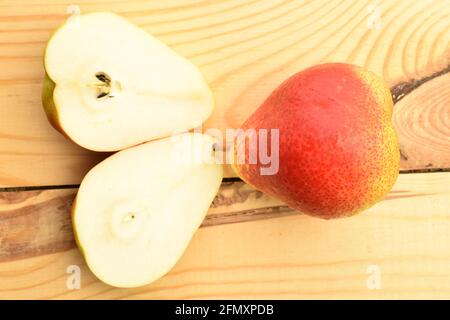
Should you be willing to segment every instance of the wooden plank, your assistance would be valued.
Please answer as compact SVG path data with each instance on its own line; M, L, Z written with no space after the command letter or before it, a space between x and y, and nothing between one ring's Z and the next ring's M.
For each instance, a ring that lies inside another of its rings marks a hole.
M394 89L404 90L411 81L418 83L429 75L446 69L450 62L450 7L447 0L433 0L419 1L399 0L385 1L380 4L381 22L380 29L370 27L378 9L372 10L373 0L317 1L248 0L242 1L206 1L194 0L182 1L131 1L119 2L77 1L81 12L106 10L120 13L158 37L198 65L213 89L217 103L216 110L205 126L223 129L239 126L279 83L291 74L314 64L333 61L349 62L365 66L385 78ZM86 171L105 156L86 151L67 141L49 126L40 105L41 80L43 75L42 58L43 49L53 29L67 17L70 0L44 0L37 2L33 0L7 0L0 3L0 186L48 185L75 184L80 182ZM411 122L399 135L410 160L401 162L404 169L441 166L450 167L447 140L441 137L438 162L430 152L439 147L435 144L427 148L420 146L417 155L412 153L420 139L410 136L409 127L429 135L425 122ZM423 110L429 107L426 101L433 101L433 108L426 112L436 114L449 113L449 104L442 104L445 93L430 88L430 92L417 93L413 98L402 100L402 110L411 109ZM448 88L448 76L441 79ZM233 176L232 172L227 167L227 176Z
M450 177L450 173L429 173L425 174L402 174L393 190L384 200L360 215L346 219L326 221L298 214L270 219L248 221L244 223L224 224L201 228L196 234L183 258L169 274L151 285L134 289L118 289L102 284L90 273L78 251L74 249L53 254L0 263L0 298L251 298L450 298ZM209 217L243 211L251 215L249 209L280 208L271 211L283 212L278 201L256 194L245 186L237 193L234 184L224 186ZM4 217L21 211L30 214L42 214L24 208L64 198L63 194L71 194L72 190L28 194L24 193L2 198L0 216ZM66 285L70 275L66 270L73 265L81 267L81 290L69 290ZM381 289L366 285L375 270L379 272ZM1 226L5 229L5 219L1 219ZM53 215L55 223L60 220Z
M71 224L71 209L73 201L76 195L77 189L52 189L48 190L16 191L8 191L0 192L0 262L13 260L63 251L76 247ZM240 181L223 183L202 225L204 227L278 217L295 214L296 213L281 202L266 195L259 191L254 189Z

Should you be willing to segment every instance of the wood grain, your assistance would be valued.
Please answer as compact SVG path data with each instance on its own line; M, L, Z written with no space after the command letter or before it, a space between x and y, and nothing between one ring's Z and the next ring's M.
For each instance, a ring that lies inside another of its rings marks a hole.
M0 298L111 298L115 299L174 298L435 298L450 298L450 173L428 173L424 174L402 174L394 188L387 198L360 215L346 219L326 221L297 214L283 217L285 208L281 203L253 191L245 185L237 189L234 183L224 185L208 217L212 222L217 216L225 217L224 212L252 218L246 223L222 224L201 228L196 234L183 258L169 274L151 285L134 289L118 289L102 284L90 273L77 249L37 257L0 263ZM3 229L7 220L22 211L32 215L46 215L42 210L33 211L24 209L60 199L62 207L64 197L73 190L20 193L3 197L1 201L1 225ZM81 290L67 290L66 282L69 276L66 272L70 264L81 267ZM381 271L381 288L372 290L367 287L368 271L374 265ZM254 220L256 212L265 212L273 219ZM52 215L52 223L57 224L62 220ZM31 221L24 217L22 221L27 223ZM275 212L281 217L273 217Z
M75 1L82 12L105 10L118 12L157 36L180 53L190 58L200 69L213 89L217 103L216 110L204 127L225 128L238 127L280 82L295 72L318 63L336 61L353 63L364 66L384 77L391 86L417 81L446 68L450 63L450 7L447 0L432 0L416 1L402 0L380 1L381 28L368 28L372 15L369 7L378 2L370 0L316 1L254 0L212 1L189 0L182 1ZM67 141L49 126L40 105L41 82L43 75L42 56L45 45L53 29L67 18L67 10L72 0L3 0L0 4L0 186L78 184L87 170L106 156L84 150ZM429 165L450 167L448 160L448 142L440 137L439 148L435 142L430 148L419 147L420 151L402 163L406 169L427 167ZM399 138L410 154L419 139L403 135L412 126L423 133L428 132L422 121L409 123ZM400 110L411 109L423 110L428 108L424 99L404 98ZM429 95L429 100L437 102L443 94L426 86L421 96ZM439 149L439 160L428 151ZM448 112L448 105L441 105L440 112ZM448 88L448 77L442 79ZM227 176L233 176L232 172L227 169Z
M4 192L0 193L0 262L13 258L17 259L26 257L46 254L66 250L75 247L75 243L71 223L70 212L72 203L77 190L66 190L31 191L21 192Z
M450 72L428 81L413 91L396 104L394 115L394 121L400 140L401 158L402 168L407 169L449 167L450 161Z

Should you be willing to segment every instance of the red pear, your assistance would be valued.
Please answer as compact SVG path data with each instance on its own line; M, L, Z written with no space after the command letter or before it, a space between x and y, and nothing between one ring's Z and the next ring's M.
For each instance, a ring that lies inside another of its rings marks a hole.
M245 139L236 138L235 142L233 167L241 178L258 189L282 200L290 206L306 214L326 219L350 216L360 212L376 203L390 191L398 175L400 158L396 132L391 121L393 108L391 94L384 81L372 73L354 65L335 63L316 66L297 73L279 86L267 99L245 122L241 128L245 134ZM267 157L262 158L266 150L270 158L270 164Z

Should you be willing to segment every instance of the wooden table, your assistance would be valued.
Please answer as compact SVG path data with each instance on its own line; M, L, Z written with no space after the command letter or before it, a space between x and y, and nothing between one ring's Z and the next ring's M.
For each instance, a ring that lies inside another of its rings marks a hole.
M446 298L450 298L450 140L450 5L448 0L398 0L380 1L364 0L324 1L238 0L232 1L176 0L154 1L77 1L74 7L71 0L1 0L0 5L0 193L0 298ZM121 13L189 58L199 67L213 89L217 102L216 110L205 127L236 128L282 80L301 69L321 62L340 61L362 65L382 76L391 87L396 102L393 119L399 135L402 158L402 172L392 192L382 201L359 216L347 219L326 221L311 218L292 211L279 201L268 197L242 183L227 168L227 177L202 227L196 234L183 258L169 274L151 285L135 289L116 289L101 283L89 271L74 244L69 211L77 185L88 170L107 155L89 152L67 141L50 127L41 108L40 93L43 74L42 53L52 30L78 9L82 12L105 10ZM81 273L81 289L70 287L71 274L78 266Z

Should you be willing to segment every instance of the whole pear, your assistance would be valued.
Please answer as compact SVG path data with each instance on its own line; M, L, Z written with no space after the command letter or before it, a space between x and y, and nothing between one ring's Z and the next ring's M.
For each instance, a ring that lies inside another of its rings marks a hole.
M296 74L280 85L267 99L245 122L241 128L243 132L267 130L267 136L259 134L255 136L257 143L251 143L250 139L235 139L235 154L233 166L238 175L246 182L263 191L282 200L291 207L309 215L327 219L351 216L358 213L371 206L381 199L390 191L398 176L400 157L396 132L392 123L393 102L390 91L382 79L362 68L350 64L330 63L312 67ZM258 155L258 148L265 143L270 154L277 154L277 171L271 174L263 174L265 165L260 157L255 161L249 161L252 153ZM278 130L278 139L272 139L273 130ZM238 161L240 153L243 157L244 161Z

